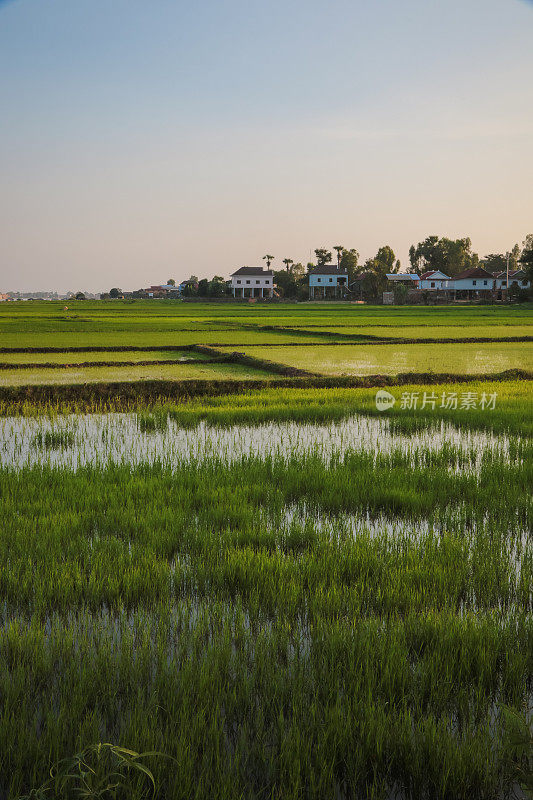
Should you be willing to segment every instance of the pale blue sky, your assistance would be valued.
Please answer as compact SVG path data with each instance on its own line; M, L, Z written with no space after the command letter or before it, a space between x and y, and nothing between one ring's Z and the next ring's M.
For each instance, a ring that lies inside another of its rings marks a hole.
M237 266L260 263L264 252L307 262L310 248L340 244L356 247L366 259L381 245L390 243L405 264L409 245L430 234L471 237L479 255L507 249L533 230L533 3L514 0L203 0L194 4L174 0L15 0L0 4L1 217L0 289L136 288L174 276L228 274Z

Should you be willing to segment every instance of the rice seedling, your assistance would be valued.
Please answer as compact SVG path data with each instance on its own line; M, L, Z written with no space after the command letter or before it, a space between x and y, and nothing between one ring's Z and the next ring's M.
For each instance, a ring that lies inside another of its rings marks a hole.
M407 800L506 800L527 791L531 765L530 712L533 694L533 457L530 381L508 380L445 384L446 392L498 392L496 408L402 408L402 391L425 391L424 386L387 386L397 401L386 413L376 410L375 388L281 386L179 400L163 395L148 403L138 396L97 396L39 405L24 396L16 407L5 400L0 412L0 798L72 797L81 787L89 797L113 784L116 797L188 800L371 798ZM176 328L228 326L228 310L199 306L194 318L181 306L156 303L141 314L129 309L104 321L112 338L138 336L149 318L155 335L175 336ZM235 308L234 334L262 325L306 322L304 308ZM393 310L397 325L457 325L456 311ZM86 319L66 320L65 338L97 334L102 306L86 304ZM465 326L522 319L522 310L465 309ZM317 308L314 324L346 324L355 308ZM359 320L380 327L384 311L365 309ZM37 310L34 318L42 334L59 326ZM27 329L34 311L26 315L5 324Z
M56 429L54 430L47 430L36 433L32 440L33 445L38 448L53 449L72 447L75 442L75 436L73 432L69 430L64 430Z

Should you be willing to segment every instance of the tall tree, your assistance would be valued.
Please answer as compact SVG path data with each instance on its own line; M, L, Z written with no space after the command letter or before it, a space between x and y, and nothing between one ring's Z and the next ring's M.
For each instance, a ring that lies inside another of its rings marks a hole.
M501 253L497 254L492 253L485 256L483 260L483 267L488 271L494 274L501 272L506 270L506 255Z
M533 236L531 242L531 248L523 250L520 259L520 266L525 272L527 277L531 283L530 293L533 293Z
M317 260L317 266L324 266L332 261L332 253L325 248L319 248L314 250Z
M516 243L510 252L509 259L509 270L517 270L519 267L519 261L521 254L521 247Z
M341 266L340 265L342 254L344 250L344 246L342 245L338 245L333 247L337 254L337 264L339 268Z
M419 268L420 257L414 245L411 245L409 249L409 258L412 270L415 272L417 272Z
M387 246L380 247L374 259L376 265L376 269L380 271L384 274L397 272L398 268L396 265L396 260L394 252L390 246L386 245Z
M343 249L339 265L341 269L348 273L348 284L350 285L353 281L357 273L359 268L358 266L359 254L357 250L352 248L353 249Z
M522 254L526 251L533 250L533 233L531 233L527 235L522 243Z
M268 269L270 269L270 266L273 260L274 260L274 256L270 254L268 254L263 256L263 260L266 260L267 268Z
M439 270L452 277L477 263L478 259L477 255L471 252L471 240L467 237L461 239L453 240L432 235L416 245L411 247L409 251L409 256L412 267L418 271Z
M297 281L290 271L285 270L274 271L274 282L278 290L283 297L292 298L296 296L298 288Z
M176 284L176 283L175 279L171 278L170 277L167 281L167 285L170 285L175 286Z
M287 273L288 272L291 272L290 266L294 263L292 259L288 258L285 259L284 258L282 263L284 263L285 264Z

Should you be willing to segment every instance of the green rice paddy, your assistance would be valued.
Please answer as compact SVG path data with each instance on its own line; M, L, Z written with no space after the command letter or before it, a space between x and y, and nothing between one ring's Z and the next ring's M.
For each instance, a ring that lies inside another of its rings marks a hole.
M533 465L531 380L479 381L388 387L395 404L380 413L374 389L265 387L238 394L144 403L135 397L77 408L76 402L43 404L0 402L0 799L17 800L50 781L50 767L101 742L149 753L142 761L154 775L155 791L142 771L133 774L117 798L170 800L324 800L500 800L523 797L533 766L530 743L533 707ZM378 370L472 372L472 363L531 368L529 344L304 346L251 348L251 355L327 374L342 368L344 358L373 359ZM10 353L10 363L131 360L131 366L48 369L1 370L0 379L73 380L127 381L160 370L173 380L200 374L214 378L273 377L265 368L234 363L179 363L149 367L134 363L150 352ZM173 325L201 328L232 314L243 332L267 319L302 319L305 307L197 306L143 303L148 337L167 336L156 319L175 314ZM477 313L502 322L527 317L527 310L482 308L411 310L411 324L423 331L432 311L437 325L464 312L466 326L475 337ZM18 337L39 337L41 349L89 335L109 347L110 331L34 332L20 316ZM362 312L366 319L385 319L385 310L316 304L307 316L328 322ZM112 304L86 304L86 317L106 316L112 327ZM137 334L132 316L129 330L114 330L130 347ZM68 789L32 795L34 799L76 796ZM390 311L408 325L407 308ZM272 331L251 331L271 343Z
M309 371L327 375L353 375L394 374L410 372L427 373L431 372L459 374L494 373L517 368L529 370L533 369L533 342L502 343L420 344L354 345L279 347L272 346L267 348L256 347L252 349L242 348L245 353Z
M0 371L0 386L19 386L37 383L49 385L60 384L78 384L98 382L117 382L147 380L222 380L230 378L240 380L272 377L267 372L238 365L199 363L189 362L171 364L139 366L132 362L129 366L105 367L78 367L60 369L35 369L31 370L5 369Z

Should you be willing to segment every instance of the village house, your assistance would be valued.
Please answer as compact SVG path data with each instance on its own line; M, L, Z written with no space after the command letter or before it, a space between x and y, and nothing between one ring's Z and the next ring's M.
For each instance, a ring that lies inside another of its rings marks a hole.
M266 270L262 267L242 267L231 275L231 281L230 286L234 298L270 298L273 296L274 274L272 270Z
M480 267L476 267L465 270L453 278L447 281L446 288L453 293L455 299L470 299L486 297L492 297L493 290L495 289L495 278L491 273Z
M520 288L526 289L530 288L530 282L525 271L523 270L509 270L509 288L516 286ZM507 287L507 272L506 270L499 273L495 276L495 288L499 290L505 290Z
M420 277L420 289L422 290L437 291L446 289L446 282L450 280L451 277L438 270L424 272Z
M331 297L344 296L348 288L348 272L344 269L337 266L327 264L309 268L308 274L309 280L309 296L312 301L317 298L324 299Z
M406 285L408 289L420 289L420 276L415 273L388 273L386 276L388 282L395 284L401 284Z

